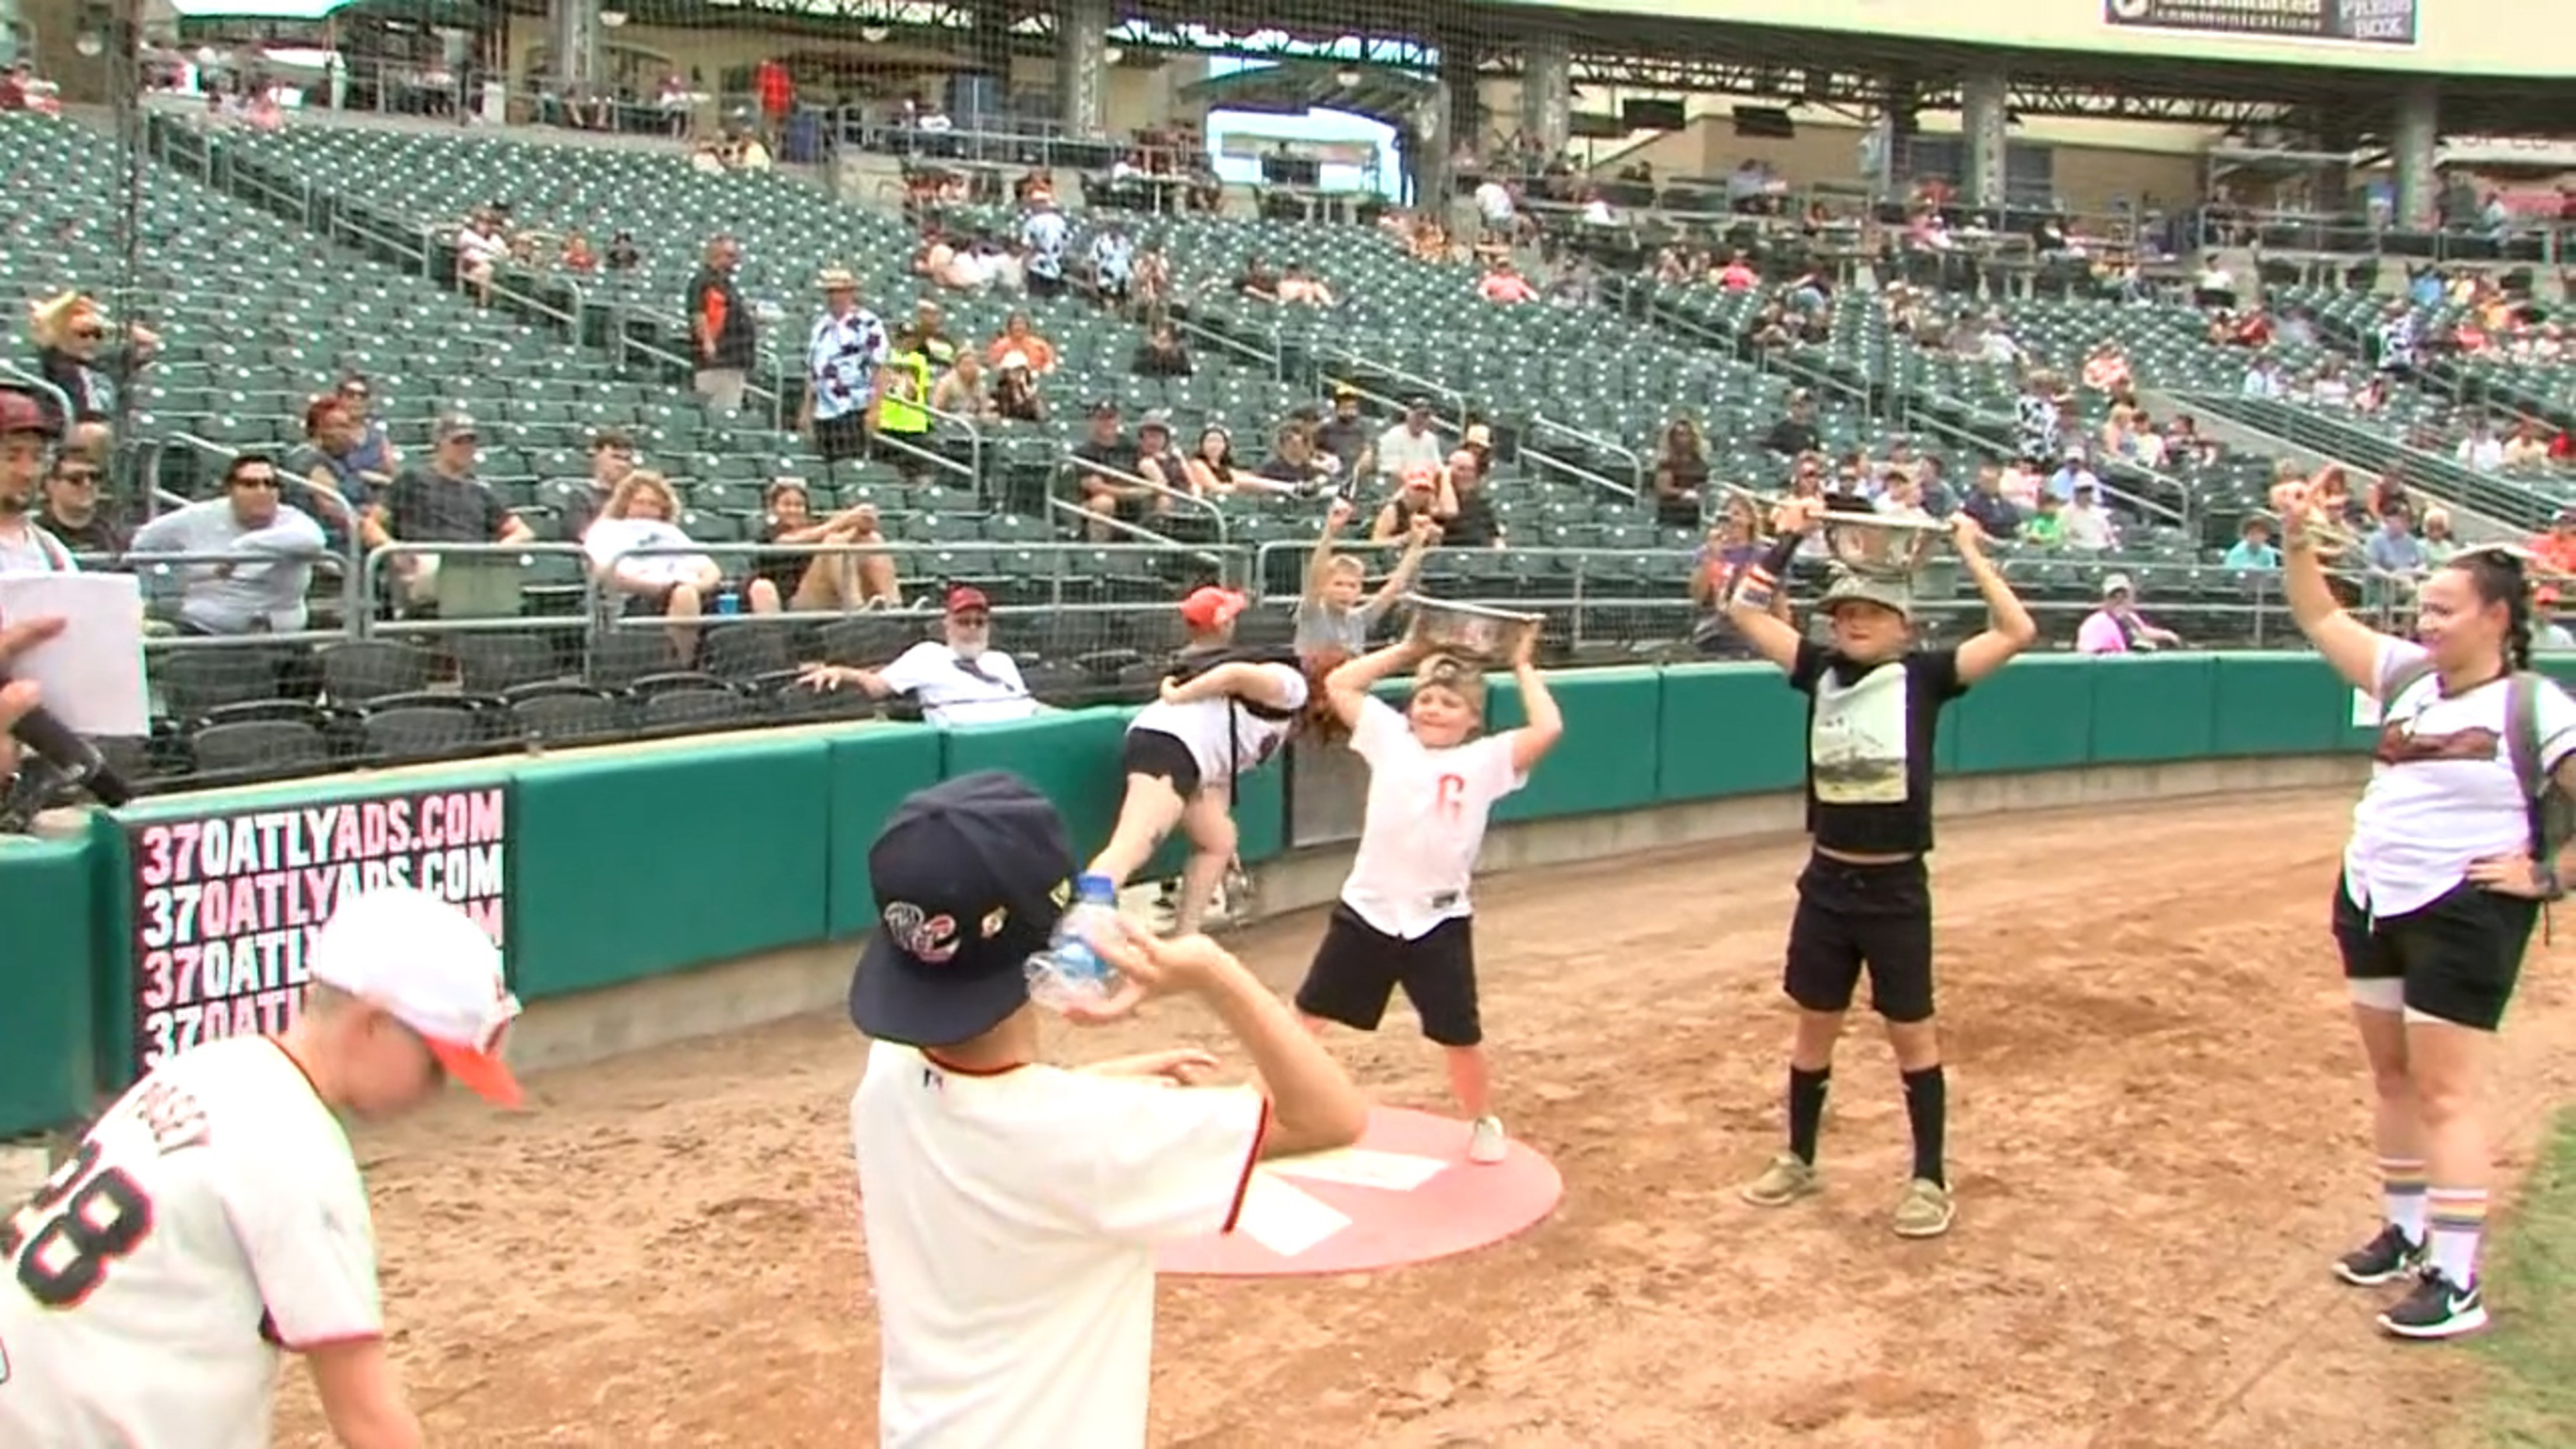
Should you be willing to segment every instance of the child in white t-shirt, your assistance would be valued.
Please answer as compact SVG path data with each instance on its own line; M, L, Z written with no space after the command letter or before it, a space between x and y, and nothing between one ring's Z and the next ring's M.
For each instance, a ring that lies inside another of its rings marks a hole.
M1471 664L1407 641L1348 661L1325 680L1328 707L1351 729L1351 748L1370 764L1370 780L1361 835L1352 869L1295 1003L1311 1027L1329 1021L1374 1032L1395 989L1401 988L1419 1016L1424 1036L1444 1048L1452 1091L1472 1124L1468 1156L1474 1163L1499 1163L1507 1151L1503 1126L1492 1110L1474 969L1469 884L1493 804L1526 784L1528 773L1562 735L1562 717L1525 647L1513 668L1527 723L1503 734L1483 734L1486 682ZM1371 694L1376 683L1406 666L1418 666L1413 690L1402 713Z

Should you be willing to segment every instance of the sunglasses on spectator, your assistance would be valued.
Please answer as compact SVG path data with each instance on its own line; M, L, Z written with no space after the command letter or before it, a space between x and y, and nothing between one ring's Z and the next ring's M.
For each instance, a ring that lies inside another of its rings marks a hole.
M76 328L73 334L75 338L83 340L102 340L106 334L105 328L93 325Z

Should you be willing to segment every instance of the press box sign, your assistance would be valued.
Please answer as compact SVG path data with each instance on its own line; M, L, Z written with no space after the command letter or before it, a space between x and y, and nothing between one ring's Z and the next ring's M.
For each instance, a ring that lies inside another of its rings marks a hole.
M141 1070L206 1041L280 1031L293 1020L309 975L305 957L311 939L339 899L384 885L412 886L456 903L483 924L497 944L503 939L507 791L479 786L152 820L129 826L135 912L134 1047Z

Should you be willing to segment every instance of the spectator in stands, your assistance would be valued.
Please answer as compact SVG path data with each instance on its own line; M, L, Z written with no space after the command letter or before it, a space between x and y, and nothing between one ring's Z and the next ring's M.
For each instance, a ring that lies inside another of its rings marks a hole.
M386 426L376 412L372 382L362 374L352 373L343 377L335 393L360 429L360 436L346 460L346 467L356 473L373 491L388 487L402 466L402 453L391 442Z
M34 522L41 475L62 427L36 397L24 390L0 387L0 574L76 572L78 567L68 547Z
M2328 355L2318 361L2300 392L2306 402L2317 407L2331 409L2349 408L2353 400L2353 389L2349 373L2342 358Z
M2097 344L2087 358L2081 370L2080 379L2085 388L2095 391L2109 393L2129 386L2133 380L2130 364L2123 351L2115 341L2105 339Z
M740 248L734 237L720 234L706 242L702 265L689 284L683 311L689 319L694 350L696 395L721 413L739 413L745 401L749 374L757 359L757 326L751 309L736 287L735 273L740 261Z
M220 497L187 504L153 518L136 531L129 550L136 556L172 554L209 556L176 565L182 589L177 622L181 633L206 636L301 632L307 622L306 594L314 561L326 553L326 538L317 520L282 500L282 480L273 458L257 451L236 454L225 469Z
M597 271L599 264L598 254L585 233L576 229L565 235L560 250L558 264L568 272L586 276Z
M303 418L305 443L287 456L282 465L299 483L293 495L321 520L337 542L345 539L387 479L356 467L366 430L354 409L338 395L327 395L310 401Z
M2072 500L2081 492L2098 490L2100 481L2082 449L2068 451L2062 464L2047 480L2046 489L2061 500Z
M857 279L848 268L836 265L823 269L816 283L824 298L823 310L811 326L805 357L805 386L797 426L828 465L865 457L880 374L891 358L892 348L885 326L876 313L859 305Z
M2414 534L2410 512L2402 507L2390 507L2380 515L2378 527L2364 542L2365 560L2374 574L2391 581L2410 583L2429 569L2420 540Z
M1058 352L1045 337L1034 331L1027 312L1014 311L1009 315L1002 331L986 346L985 357L987 362L997 367L1004 367L1006 358L1013 354L1019 355L1025 367L1041 378L1052 373L1058 365Z
M2512 434L2503 445L2501 463L2504 470L2516 472L2533 472L2546 468L2549 463L2550 444L2536 420L2526 417L2516 421Z
M1088 267L1091 293L1102 305L1114 308L1124 307L1131 298L1134 279L1135 248L1122 223L1113 218L1104 222L1091 241L1088 253Z
M2070 502L2059 512L2058 525L2062 546L2072 549L2091 552L2107 551L2118 547L2118 531L2108 511L2102 506L2098 485L2087 483L2076 487Z
M580 490L566 498L561 507L559 534L565 541L580 542L617 489L636 468L637 452L632 437L618 429L601 429L591 436L589 454L589 472Z
M1446 511L1437 518L1443 546L1475 548L1502 548L1505 542L1503 526L1493 511L1491 499L1484 487L1485 467L1483 458L1472 450L1462 449L1451 454L1446 465L1443 492Z
M2194 304L2205 309L2233 309L2238 303L2238 282L2221 261L2217 253L2213 252L2204 256L2193 278L2192 293Z
M1333 393L1331 414L1320 422L1313 431L1312 440L1317 455L1330 461L1331 470L1343 478L1355 480L1369 477L1374 472L1372 434L1360 411L1361 401L1357 393L1347 388L1337 388Z
M1436 464L1415 464L1404 471L1396 494L1375 514L1370 531L1371 543L1389 543L1409 536L1417 519L1428 517L1435 526L1444 525L1455 514L1455 502L1446 468Z
M1233 492L1248 475L1248 470L1242 469L1232 454L1230 431L1212 424L1203 430L1191 452L1182 462L1188 492L1199 497L1217 496Z
M1046 405L1027 356L1014 350L1003 353L999 361L992 386L992 403L995 416L1001 420L1035 423L1043 423L1047 415Z
M1187 378L1194 372L1194 362L1172 323L1165 321L1156 323L1131 357L1131 370L1139 377L1162 379Z
M106 560L126 551L126 537L100 505L101 464L86 454L67 451L58 453L42 483L42 504L33 521L74 555Z
M498 217L489 210L476 210L458 231L455 241L458 276L468 293L478 305L490 306L499 267L510 259L510 242Z
M1479 242L1497 242L1508 244L1516 238L1518 230L1518 199L1512 188L1499 178L1488 175L1474 187L1473 198L1480 224Z
M1088 531L1092 542L1112 542L1117 535L1109 520L1135 524L1159 510L1162 500L1155 490L1139 481L1140 445L1126 436L1117 403L1104 398L1091 405L1087 437L1070 451L1076 463L1082 506L1093 516Z
M1672 418L1663 433L1653 475L1654 503L1658 522L1669 527L1697 528L1701 522L1704 496L1711 475L1705 438L1697 422L1686 416Z
M2481 417L2471 423L2466 435L2455 449L2456 461L2463 467L2477 472L2492 473L2502 470L2505 459L2504 444L2497 438L2492 420Z
M977 424L998 420L999 413L991 391L990 381L974 351L959 351L951 366L935 381L929 400L934 412L967 419Z
M1168 507L1168 494L1185 491L1186 486L1185 461L1174 453L1172 446L1172 429L1169 414L1159 409L1144 414L1137 430L1137 454L1133 472L1158 490L1153 496L1159 510Z
M2076 651L2092 655L2127 654L2181 646L2180 635L2149 623L2137 610L2133 585L2128 575L2114 572L2103 576L2101 607L2081 621L2077 634Z
M1501 257L1494 260L1478 285L1478 295L1487 302L1508 305L1539 301L1539 295L1509 257Z
M1057 206L1051 191L1031 197L1031 209L1020 225L1019 240L1026 249L1025 273L1027 290L1032 297L1050 299L1062 295L1066 284L1066 267L1072 242L1073 226ZM1012 322L1025 330L1027 318L1015 313ZM1013 340L1012 345L1027 350L1024 345Z
M1324 486L1335 478L1336 472L1316 452L1312 432L1294 421L1280 426L1274 434L1270 455L1253 472L1253 480L1269 486L1269 491L1292 494L1304 493ZM1344 475L1345 490L1360 481L1356 476Z
M1693 604L1709 613L1693 628L1692 643L1702 655L1733 658L1748 657L1749 652L1725 611L1744 570L1760 560L1766 551L1753 501L1740 494L1728 497L1695 556L1688 593ZM1770 612L1784 622L1793 622L1786 590L1775 595Z
M2384 309L2381 320L2374 333L2375 368L2381 374L2401 380L2411 376L2418 365L2419 339L2415 317L2405 300L2391 300Z
M128 325L122 346L109 347L110 324L100 304L83 292L67 291L31 305L28 323L39 375L69 401L70 416L55 419L67 446L105 461L111 424L117 412L122 390L131 386L139 371L154 360L162 345L158 334L138 324ZM52 398L37 393L37 401L51 412L55 405Z
M2057 453L2062 416L2059 379L2046 370L2034 370L2025 376L2020 394L2016 400L2015 429L2017 457L2033 465Z
M935 366L918 333L909 325L895 332L885 359L877 370L869 429L890 455L894 466L907 483L921 483L931 466L928 449L935 422L928 410Z
M1418 465L1437 470L1445 461L1446 450L1433 424L1431 405L1426 398L1415 397L1407 401L1403 419L1380 434L1374 449L1377 472L1383 477L1404 478Z
M2278 358L2265 354L2254 358L2243 375L2239 388L2240 396L2252 400L2279 401L2289 399L2293 387Z
M2448 511L2437 506L2426 510L2422 517L2418 538L2427 570L2443 567L2461 552L2463 546L2454 534Z
M583 549L595 579L616 598L619 614L654 614L672 621L669 635L677 658L685 665L695 659L699 635L697 622L725 590L724 568L704 552L682 552L698 546L676 522L680 511L676 492L659 472L639 468L626 475L582 539ZM781 603L774 590L764 590L754 597L754 612L775 612Z
M427 465L406 467L380 495L369 513L373 525L387 542L425 545L515 543L530 541L534 535L525 522L511 513L495 492L476 476L480 431L472 418L451 412L434 423L432 448ZM393 572L404 582L407 601L415 606L434 603L441 557L432 551L397 555L392 562Z
M1438 536L1438 527L1428 515L1415 515L1403 537L1405 546L1393 570L1373 595L1366 591L1366 564L1360 557L1337 553L1334 542L1356 512L1347 500L1336 498L1331 505L1309 561L1295 617L1295 647L1303 659L1330 661L1365 652L1371 632L1413 585L1427 548Z
M1802 388L1788 393L1785 415L1774 422L1761 438L1761 445L1769 452L1791 458L1821 449L1821 439L1815 424L1815 404L1811 393Z
M925 722L942 727L1029 718L1042 710L1029 691L1015 659L990 645L991 610L987 596L970 586L954 586L945 597L942 640L917 643L880 670L828 664L810 666L799 679L808 688L827 691L847 687L858 688L877 700L908 694L919 703Z
M2222 559L2222 565L2227 568L2245 570L2249 569L2274 570L2281 566L2281 553L2272 540L2272 528L2269 521L2261 517L2248 517L2241 526L2239 539L2227 550Z
M1283 270L1277 283L1277 299L1280 303L1325 308L1335 305L1336 298L1328 285L1301 266L1291 265Z
M1987 537L2000 541L2012 541L2020 537L2024 519L2023 508L2004 494L2002 469L1993 465L1980 467L1975 487L1961 506L1977 523Z
M883 546L878 508L863 501L822 519L814 519L804 480L788 477L774 480L763 494L764 516L759 542L782 551L762 554L755 562L746 592L755 613L772 612L784 607L800 612L837 611L900 605L901 598L897 561L890 552L785 552L793 545Z
M607 271L614 274L632 273L641 267L642 258L630 231L620 230L613 233L603 260Z

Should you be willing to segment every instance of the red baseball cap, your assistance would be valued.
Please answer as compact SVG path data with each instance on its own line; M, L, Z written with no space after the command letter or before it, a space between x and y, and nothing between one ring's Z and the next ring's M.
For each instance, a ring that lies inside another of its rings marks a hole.
M1248 602L1242 594L1214 586L1206 586L1195 590L1182 601L1180 609L1183 622L1193 630L1210 631L1230 622L1244 610Z
M971 586L959 585L951 588L946 596L945 611L950 615L971 611L990 612L989 600L983 592Z

